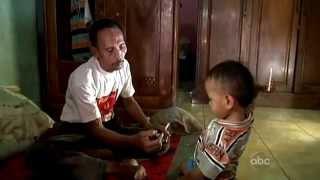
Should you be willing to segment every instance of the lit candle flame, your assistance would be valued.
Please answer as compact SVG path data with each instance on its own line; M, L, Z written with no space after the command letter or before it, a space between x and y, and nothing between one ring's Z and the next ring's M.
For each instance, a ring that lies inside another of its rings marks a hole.
M272 68L271 66L269 74L269 78L267 90L269 92L271 92L271 88L272 76L273 70L272 72Z

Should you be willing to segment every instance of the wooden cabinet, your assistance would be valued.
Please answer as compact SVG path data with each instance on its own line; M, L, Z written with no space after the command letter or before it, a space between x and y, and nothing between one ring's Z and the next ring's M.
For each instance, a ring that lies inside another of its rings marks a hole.
M177 0L97 0L89 2L94 2L94 11L92 14L96 19L105 18L111 18L117 20L123 27L128 48L128 53L126 57L130 64L133 77L133 81L136 91L135 97L143 108L147 111L152 111L161 108L169 107L175 103L176 91L177 43ZM60 1L56 0L48 1L42 1L38 0L38 13L43 18L39 18L41 26L39 28L42 51L41 57L44 78L41 79L46 83L43 85L42 98L46 111L56 118L60 116L61 109L64 103L64 95L66 90L68 78L71 72L84 61L78 61L70 56L70 24L68 11L70 7L69 1Z
M270 68L272 68L272 93L262 92L257 100L257 104L279 107L287 107L320 108L320 77L317 72L320 67L319 59L320 57L320 27L319 23L320 19L320 2L311 0L202 0L200 1L201 13L199 16L198 33L198 51L196 79L196 87L193 93L193 102L207 102L206 95L204 91L203 82L210 68L222 61L230 59L240 61L248 67L259 85L266 86L268 83Z
M295 61L297 41L299 10L299 5L298 1L288 0L260 0L258 1L252 1L253 10L252 17L253 18L252 25L251 37L249 46L243 48L248 48L250 51L248 59L248 64L251 71L255 77L258 84L263 85L267 85L270 71L272 67L272 78L273 92L292 92L293 88Z
M261 0L252 2L257 12L253 13L252 30L249 46L249 66L257 81L261 85L267 85L269 70L271 67L273 69L272 82L273 86L271 93L261 93L257 101L257 105L264 105L278 107L311 108L316 109L320 109L320 77L317 72L320 67L319 59L320 55L320 47L318 43L320 39L320 28L319 24L320 16L320 2L311 0L284 0L280 1L274 0Z

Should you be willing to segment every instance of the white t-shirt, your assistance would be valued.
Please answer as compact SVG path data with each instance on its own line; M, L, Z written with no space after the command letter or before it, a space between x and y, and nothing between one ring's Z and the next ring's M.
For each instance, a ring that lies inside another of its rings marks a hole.
M70 75L65 99L66 101L62 111L61 120L64 121L74 123L84 123L89 122L98 118L102 118L102 120L106 121L110 120L113 113L113 107L119 95L124 98L133 96L135 91L133 87L129 64L127 60L124 61L121 69L111 72L107 72L102 69L98 61L95 57L91 57L88 61L80 66Z

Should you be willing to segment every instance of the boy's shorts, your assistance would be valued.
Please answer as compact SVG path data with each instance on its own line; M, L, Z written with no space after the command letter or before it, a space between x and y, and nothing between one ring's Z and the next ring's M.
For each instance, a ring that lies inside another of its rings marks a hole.
M185 170L190 171L194 170L193 169L197 168L197 164L196 163L193 159L189 159L186 164L186 168L188 168Z

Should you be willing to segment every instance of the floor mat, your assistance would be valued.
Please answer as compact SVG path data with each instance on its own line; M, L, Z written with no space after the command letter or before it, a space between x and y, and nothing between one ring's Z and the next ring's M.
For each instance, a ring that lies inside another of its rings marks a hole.
M167 179L167 174L170 167L177 148L180 140L180 136L177 136L173 135L170 142L171 144L170 148L167 153L159 157L158 157L151 159L142 161L141 163L145 168L147 172L148 176L148 179L153 180L158 180ZM26 166L23 153L20 153L15 155L9 159L3 162L1 162L0 169L0 179L3 180L23 180L30 179L31 177L31 173L27 166ZM113 179L115 178L110 178Z
M180 136L178 136L172 135L170 140L171 146L168 152L165 154L159 157L153 159L142 161L141 163L145 168L147 172L148 176L148 179L153 180L158 180L167 179L167 174L177 148L180 140Z
M31 178L31 172L28 168L26 164L25 165L24 155L23 153L19 153L17 154L2 162L1 161L0 170L0 179L3 180L27 180Z

